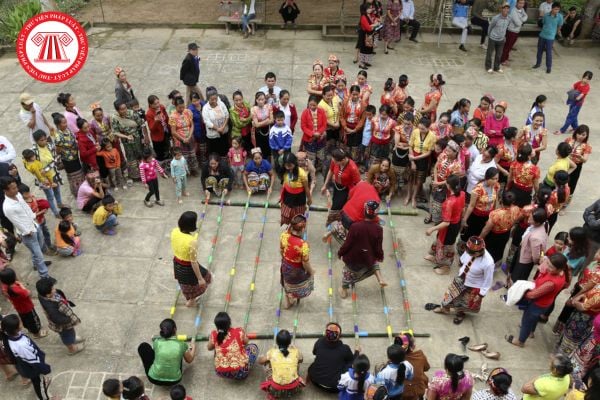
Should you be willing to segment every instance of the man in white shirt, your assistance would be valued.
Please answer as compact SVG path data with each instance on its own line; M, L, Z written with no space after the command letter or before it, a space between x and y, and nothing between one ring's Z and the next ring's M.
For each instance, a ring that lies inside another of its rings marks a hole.
M406 24L413 29L409 38L410 41L417 43L416 37L418 33L420 27L420 23L414 18L415 8L413 0L404 0L402 4L402 8L401 27Z
M14 226L15 234L20 236L23 244L28 248L32 255L33 268L37 270L41 278L48 277L48 267L52 263L49 261L44 261L43 251L47 250L44 240L43 233L41 227L37 224L35 215L18 190L17 181L12 177L2 177L0 185L5 195L5 199L3 205L3 210L4 214Z
M10 141L4 136L0 136L0 162L11 164L13 163L16 157L16 152L14 147Z
M261 87L258 91L262 92L265 94L268 104L275 105L279 105L279 99L280 93L282 89L278 86L276 86L276 75L272 72L267 72L265 76L265 86Z
M19 117L29 130L30 143L35 144L35 142L32 135L34 131L42 129L49 137L51 132L54 132L54 128L48 122L42 111L41 107L36 103L31 95L27 93L22 93L20 96L21 111L20 109Z
M542 21L544 16L552 11L552 6L553 0L546 0L540 4L539 7L539 14L537 23L539 27L543 27L543 23Z

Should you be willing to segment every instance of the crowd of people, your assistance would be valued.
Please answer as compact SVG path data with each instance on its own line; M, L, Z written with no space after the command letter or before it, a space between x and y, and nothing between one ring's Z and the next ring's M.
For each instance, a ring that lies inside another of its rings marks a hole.
M192 189L188 177L199 177L206 202L214 195L224 201L232 191L242 190L249 196L280 189L280 281L288 309L313 293L315 271L305 233L317 179L324 180L319 192L330 199L324 241L335 239L341 243L336 255L344 262L338 297L345 299L358 283L373 276L382 288L388 286L379 265L384 260L382 220L377 216L383 201L389 206L395 196L403 205L428 209L426 236L436 236L426 257L436 274L449 275L457 262L460 267L440 301L425 306L437 314L454 314L453 322L460 325L469 313L478 313L489 291L507 287L506 302L523 310L519 335L506 334L505 341L520 348L534 336L537 324L547 322L556 305L557 295L577 281L553 328L558 338L549 373L536 378L521 387L525 399L556 399L572 389L574 398L595 399L600 393L600 200L584 212L585 225L556 233L552 247L547 247L553 227L570 203L585 164L592 153L589 125L579 124L578 115L589 92L593 73L586 70L568 93L569 109L564 126L553 134L568 134L550 156L544 109L548 97L539 94L521 123L510 124L507 103L486 92L472 112L470 99L459 98L451 110L439 110L445 82L440 72L429 75L429 87L419 108L409 93L407 75L386 80L381 99L374 99L366 68L371 60L365 41L369 30L379 31L379 24L369 15L383 12L379 1L364 1L358 56L361 68L353 83L341 68L338 56L329 54L327 65L315 59L306 85L306 109L290 103L291 92L278 86L276 74L268 71L251 104L238 89L230 99L212 86L199 89L200 61L198 44L190 43L179 73L186 92L170 91L166 106L152 93L144 110L123 68L116 67L114 112L105 111L100 104L91 104L88 119L71 93L58 93L57 102L64 110L48 118L30 93L20 94L20 116L33 146L22 151L22 166L47 199L38 199L21 180L16 151L8 139L0 137L1 236L0 273L2 291L17 312L1 318L0 365L8 380L20 376L24 384L32 383L38 399L47 399L50 367L35 340L47 336L26 286L9 263L19 242L27 248L40 279L35 287L50 330L58 333L70 356L83 351L85 339L75 333L80 319L50 273L47 256L76 257L82 253L82 233L60 191L66 182L79 210L90 217L99 234L116 235L123 206L114 198L138 184L148 190L142 201L146 207L166 206L160 195L159 178L172 179L177 203L182 204ZM287 329L277 331L274 347L263 354L225 312L217 313L206 349L214 353L215 374L225 379L244 380L257 362L268 371L261 388L269 398L289 397L309 383L342 399L515 399L510 372L498 367L482 378L490 388L474 392L474 379L460 355L447 354L443 369L428 378L429 362L410 334L399 334L386 352L386 363L373 365L358 346L353 350L342 342L342 326L331 321L313 347L314 358L305 381L298 372L303 356ZM159 336L137 348L148 381L156 385L169 386L171 399L189 399L182 384L183 362L193 363L198 348L179 340L175 320L162 320ZM198 261L198 213L185 210L170 235L174 275L188 307L195 307L214 280L210 270ZM407 22L415 35L419 27L408 5L413 1L389 1L382 30L386 53L399 38L399 26ZM142 381L134 376L122 382L109 378L102 389L108 398L147 399ZM503 49L495 44L496 17L490 25L488 51L496 50L495 71ZM455 25L466 25L465 0L455 5ZM499 354L477 344L469 349L498 360ZM46 217L48 209L57 218L53 241ZM492 282L497 268L506 273L506 282ZM540 158L553 158L548 171L540 171ZM301 135L300 146L293 152L294 136ZM499 18L507 18L508 5ZM521 13L522 0L514 8Z

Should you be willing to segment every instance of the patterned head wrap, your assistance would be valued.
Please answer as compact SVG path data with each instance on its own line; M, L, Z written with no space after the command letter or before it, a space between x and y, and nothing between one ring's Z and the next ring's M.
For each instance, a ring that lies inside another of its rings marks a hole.
M455 152L457 153L460 151L460 147L454 140L450 140L447 144L447 148L449 148Z
M467 248L473 252L479 252L485 249L485 243L484 239L478 236L471 236L466 244Z
M378 202L374 200L369 200L371 201L367 201L364 205L364 212L366 217L373 218L376 216L377 212L377 208L379 207L379 203Z
M328 58L328 61L332 61L337 63L338 65L340 61L339 61L338 57L334 54L330 54Z

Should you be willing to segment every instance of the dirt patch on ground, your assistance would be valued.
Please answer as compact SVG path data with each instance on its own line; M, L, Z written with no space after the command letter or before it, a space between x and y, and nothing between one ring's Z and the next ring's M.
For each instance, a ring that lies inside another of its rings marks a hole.
M88 5L76 13L81 20L87 21L112 23L155 24L153 23L187 24L216 23L219 16L241 10L240 1L234 1L228 8L226 0L222 6L220 0L169 0L168 2L155 0L131 0L127 2L120 0L102 0L102 7L104 11L104 19L100 5L100 0L91 0ZM305 0L299 0L297 3L301 11L297 24L339 24L340 16L341 1ZM257 1L257 18L263 19L263 23L279 24L282 20L278 11L283 1L277 0ZM358 15L360 0L345 0L346 8L352 17Z

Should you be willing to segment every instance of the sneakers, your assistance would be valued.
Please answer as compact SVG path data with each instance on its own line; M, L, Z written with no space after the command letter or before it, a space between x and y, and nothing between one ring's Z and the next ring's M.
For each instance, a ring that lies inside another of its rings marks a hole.
M128 186L127 185L123 185L122 188L123 190L127 190L128 188Z
M76 336L75 341L74 343L77 344L85 342L86 339L78 336Z
M495 72L502 73L503 73L505 72L501 69L499 69Z
M156 204L160 206L164 206L165 205L163 201L161 200L156 200L155 203Z
M487 73L492 74L494 72L493 69L489 69L488 68Z
M144 201L145 206L149 208L153 207L154 204L152 202L145 200Z
M484 42L483 44L480 44L480 48L481 48L485 50L487 50L487 46Z
M103 234L107 235L112 236L116 234L116 231L113 229L110 229L102 231Z
M44 329L41 329L37 335L33 335L34 338L36 339L40 339L45 337L48 336L48 331Z

